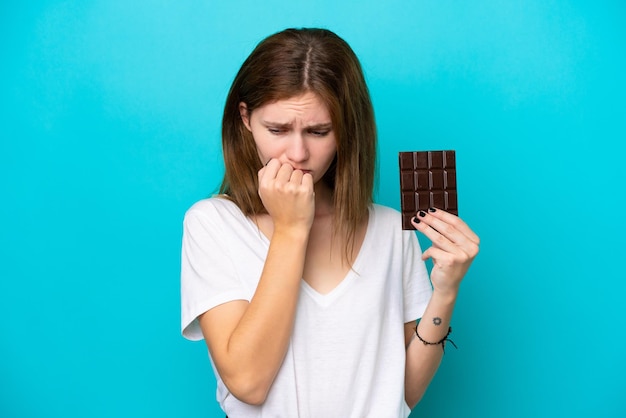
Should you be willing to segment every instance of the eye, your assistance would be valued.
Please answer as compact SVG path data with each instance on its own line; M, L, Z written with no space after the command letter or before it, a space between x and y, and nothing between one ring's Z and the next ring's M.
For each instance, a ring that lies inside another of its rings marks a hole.
M328 130L313 130L309 131L310 134L317 137L324 137L328 135L330 131Z
M279 135L285 132L285 130L280 128L277 128L269 127L267 128L270 133L274 135Z

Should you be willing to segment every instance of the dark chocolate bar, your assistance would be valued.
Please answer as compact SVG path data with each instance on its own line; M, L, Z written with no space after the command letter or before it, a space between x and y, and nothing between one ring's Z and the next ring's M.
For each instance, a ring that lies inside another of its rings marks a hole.
M411 219L416 215L417 211L422 210L426 211L431 207L442 209L458 216L455 150L446 150L444 151L425 151L399 152L402 222L402 229L410 230L415 229L411 223Z

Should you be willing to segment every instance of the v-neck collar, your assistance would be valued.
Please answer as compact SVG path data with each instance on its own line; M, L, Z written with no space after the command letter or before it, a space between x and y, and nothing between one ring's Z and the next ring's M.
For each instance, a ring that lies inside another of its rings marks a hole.
M350 288L352 283L359 277L358 271L363 259L368 256L366 254L370 247L369 242L373 237L374 222L375 218L373 215L374 209L371 205L368 209L368 222L365 234L357 255L351 269L347 273L345 277L331 290L327 293L321 293L316 290L303 279L301 279L301 287L305 293L309 296L319 305L323 307L329 306Z
M327 293L321 293L316 290L301 277L301 289L315 301L319 305L323 307L327 307L343 294L349 288L351 284L358 276L359 268L363 261L370 246L369 242L373 237L373 232L375 225L374 207L371 204L368 210L368 222L364 238L352 267L341 281L331 290ZM254 220L249 217L246 217L251 227L254 234L258 236L268 250L269 248L270 240L258 227Z

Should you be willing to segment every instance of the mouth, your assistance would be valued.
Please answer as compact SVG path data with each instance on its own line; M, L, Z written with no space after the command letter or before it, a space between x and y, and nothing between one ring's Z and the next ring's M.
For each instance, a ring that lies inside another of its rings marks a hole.
M305 174L307 174L307 173L312 175L313 174L313 170L309 169L300 168L292 166L293 170L297 170L301 171ZM272 159L271 157L264 165L265 166L267 166Z

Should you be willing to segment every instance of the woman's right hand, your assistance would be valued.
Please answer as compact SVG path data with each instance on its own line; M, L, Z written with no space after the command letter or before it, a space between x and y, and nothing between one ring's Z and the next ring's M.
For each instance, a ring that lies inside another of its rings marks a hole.
M311 175L300 170L294 170L291 165L273 159L258 172L259 186L259 195L273 222L273 229L267 254L258 284L250 301L236 300L221 304L205 312L200 318L200 324L212 358L225 385L236 398L248 404L259 405L264 402L285 357L294 327L295 315L309 236L315 210L313 180Z
M276 159L272 159L258 172L259 190L259 195L274 224L274 229L304 227L308 233L313 222L315 207L315 197L313 179L311 175L300 170L294 170L290 164L282 163Z

